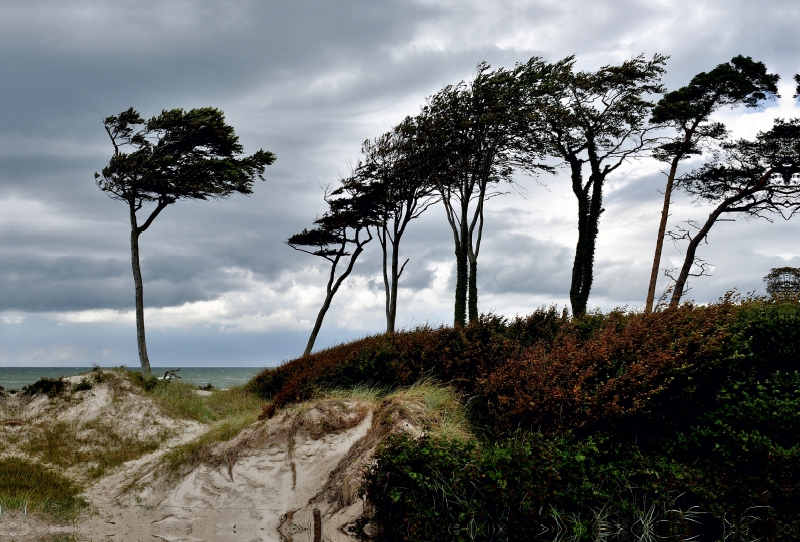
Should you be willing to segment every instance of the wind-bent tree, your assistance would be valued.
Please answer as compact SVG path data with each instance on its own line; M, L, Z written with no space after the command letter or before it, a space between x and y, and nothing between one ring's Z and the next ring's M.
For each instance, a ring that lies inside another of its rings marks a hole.
M716 205L705 222L693 236L689 236L689 241L681 271L676 281L670 303L671 307L678 305L685 289L686 283L695 260L698 246L707 236L712 226L723 216L761 217L769 220L776 214L786 219L791 218L800 208L800 119L783 120L776 119L772 128L766 132L760 132L754 141L742 140L723 144L721 153L701 168L678 179L677 186L700 201Z
M650 95L664 92L659 80L664 72L665 56L656 54L648 61L642 55L616 66L605 66L594 72L574 72L574 60L570 58L561 63L550 79L549 91L536 99L540 126L540 131L534 136L543 139L549 153L569 169L572 189L578 203L578 238L571 277L570 298L573 313L577 315L585 313L593 279L593 268L600 217L604 210L602 206L604 184L609 175L630 159L644 155L658 142L651 134L655 127L647 122L654 103L648 100ZM584 172L584 166L588 166L588 172Z
M654 258L646 301L645 312L652 311L673 186L680 160L702 153L703 145L719 143L726 137L727 131L723 123L710 121L711 114L723 107L729 106L757 107L762 101L777 96L778 75L768 73L764 64L740 55L708 72L703 72L693 77L689 84L664 96L652 111L650 123L672 126L677 133L675 138L658 147L654 153L654 158L670 164L667 180Z
M766 285L766 290L771 296L775 297L788 294L800 294L800 269L792 267L771 268L769 275L764 276L764 281Z
M233 128L225 123L223 111L213 108L202 108L185 111L181 109L166 110L146 121L131 107L120 114L106 118L103 124L114 148L114 153L106 167L95 175L96 185L113 199L124 202L128 205L131 228L131 257L135 288L136 319L138 351L142 372L150 374L150 364L145 340L143 288L139 256L139 238L150 226L163 209L181 199L203 200L226 197L233 193L251 194L255 176L262 178L265 167L275 160L275 154L261 150L250 156L238 158L244 151ZM138 215L147 205L146 219L140 223Z
M491 70L487 63L477 65L475 77L471 81L445 87L430 98L417 119L419 129L418 146L425 157L425 167L444 204L447 219L452 231L456 258L456 280L454 326L464 326L467 320L478 320L477 268L484 223L486 199L501 193L497 187L501 182L514 183L513 174L516 167L537 168L530 157L536 154L527 135L531 128L526 99L550 67L536 57L512 70L501 69Z
M434 188L427 180L416 144L416 125L413 118L406 118L403 122L385 134L373 140L366 140L362 146L364 161L358 168L351 182L355 181L354 188L368 197L372 203L373 225L382 250L382 268L385 291L385 306L387 333L394 333L397 310L398 283L408 259L400 266L399 248L401 239L410 221L418 217L439 199L434 196Z
M363 251L366 244L372 240L370 229L374 222L372 212L373 204L368 195L362 193L354 187L352 179L343 180L342 186L332 192L326 189L325 198L330 210L314 221L315 227L292 236L285 242L293 249L323 258L330 263L329 277L326 286L326 295L318 314L303 355L305 357L310 355L325 316L334 296L344 281L352 271L357 259ZM345 270L337 277L336 273L340 263L348 258Z

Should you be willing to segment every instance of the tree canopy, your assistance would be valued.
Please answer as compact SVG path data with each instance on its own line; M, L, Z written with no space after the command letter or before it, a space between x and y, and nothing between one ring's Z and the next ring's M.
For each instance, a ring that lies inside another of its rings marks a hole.
M734 107L740 105L752 108L759 106L764 100L773 99L777 96L778 75L768 73L765 64L740 55L728 62L719 65L709 72L703 72L694 76L688 85L666 94L654 107L650 123L671 127L676 131L675 137L666 141L654 150L654 157L670 164L651 274L645 309L649 313L652 309L669 211L670 200L679 162L703 152L703 147L721 142L727 135L727 130L721 122L711 120L711 115L724 106Z
M264 168L274 162L275 154L261 149L251 156L239 157L244 151L232 126L227 125L222 110L208 107L188 110L178 109L167 110L145 121L135 109L131 108L117 115L107 117L103 124L115 150L107 166L94 176L97 185L113 199L128 203L131 228L131 249L135 291L138 351L143 371L150 373L150 365L146 347L144 323L143 289L139 258L139 236L149 227L165 207L183 199L203 200L226 197L233 193L251 194L255 177L263 178ZM155 204L141 225L136 214L148 204Z
M603 212L603 189L606 178L628 160L644 155L659 142L653 134L654 126L648 122L653 103L649 97L664 92L660 80L667 57L656 54L648 61L643 54L617 65L606 65L595 71L575 71L572 56L554 66L545 84L532 100L530 111L537 119L538 129L531 134L541 141L547 153L569 169L572 189L578 204L578 237L571 276L570 297L573 313L584 314L593 282L595 250L600 217Z
M677 305L683 295L687 279L694 264L698 246L707 236L712 226L723 216L761 217L771 221L776 215L788 220L800 210L800 119L776 119L771 129L765 132L759 132L754 140L741 139L723 144L719 153L710 161L698 169L680 178L677 186L700 202L715 205L709 217L694 235L690 235L684 262L674 288L670 304Z

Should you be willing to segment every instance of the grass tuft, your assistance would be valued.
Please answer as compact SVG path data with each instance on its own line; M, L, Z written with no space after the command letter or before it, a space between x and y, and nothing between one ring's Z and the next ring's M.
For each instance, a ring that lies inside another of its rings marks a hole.
M0 459L0 505L4 510L39 515L45 518L65 522L75 519L82 509L88 505L78 496L83 489L63 476L46 467L22 458L10 457Z

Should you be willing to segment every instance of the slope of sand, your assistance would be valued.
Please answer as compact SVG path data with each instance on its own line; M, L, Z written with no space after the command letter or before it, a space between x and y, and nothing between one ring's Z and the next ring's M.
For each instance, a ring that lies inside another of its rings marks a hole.
M164 453L199 436L208 426L184 420L175 420L160 414L150 398L124 383L95 385L82 399L65 405L41 395L5 408L5 414L11 413L22 423L2 430L18 432L15 442L22 442L27 431L42 419L72 420L91 417L108 418L133 435L168 430L169 439L154 452L124 464L90 484L83 495L94 510L70 529L83 540L248 541L340 541L368 539L375 529L367 520L359 490L363 469L371 459L378 442L390 432L401 430L418 432L408 416L410 407L393 398L379 403L346 399L319 399L284 410L271 420L254 423L228 442L217 443L202 463L185 465L179 472L166 472L161 466ZM50 526L18 516L0 516L0 533L13 533L18 540L33 540L47 532L64 532L67 526ZM75 480L82 480L79 470L67 471Z

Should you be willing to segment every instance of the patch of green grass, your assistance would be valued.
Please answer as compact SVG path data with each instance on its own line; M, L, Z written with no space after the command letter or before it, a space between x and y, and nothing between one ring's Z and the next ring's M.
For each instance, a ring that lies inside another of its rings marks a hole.
M50 469L26 459L12 457L0 459L0 505L4 510L21 511L60 521L69 521L74 519L87 504L78 496L83 489L71 481Z
M80 425L63 422L39 425L23 447L25 453L44 462L66 468L81 464L86 466L86 474L89 479L95 479L104 475L109 469L152 452L169 436L166 430L152 437L139 439L129 436L124 436L117 432L111 424L96 419Z
M351 387L326 390L320 392L321 397L325 398L354 400L372 403L376 403L390 392L389 387L370 384L357 384Z
M152 376L148 378L135 371L128 371L131 381L145 391L147 395L153 398L165 414L173 418L188 419L203 423L210 423L260 412L262 405L262 401L243 387L236 387L226 390L215 390L209 395L201 395L197 393L198 387L190 384L173 381L160 381Z
M464 442L474 439L473 431L460 396L452 387L439 385L429 380L422 380L409 387L398 390L387 396L386 400L397 399L413 408L408 408L406 414L410 417L412 422L422 427L429 435L441 438L458 440Z

